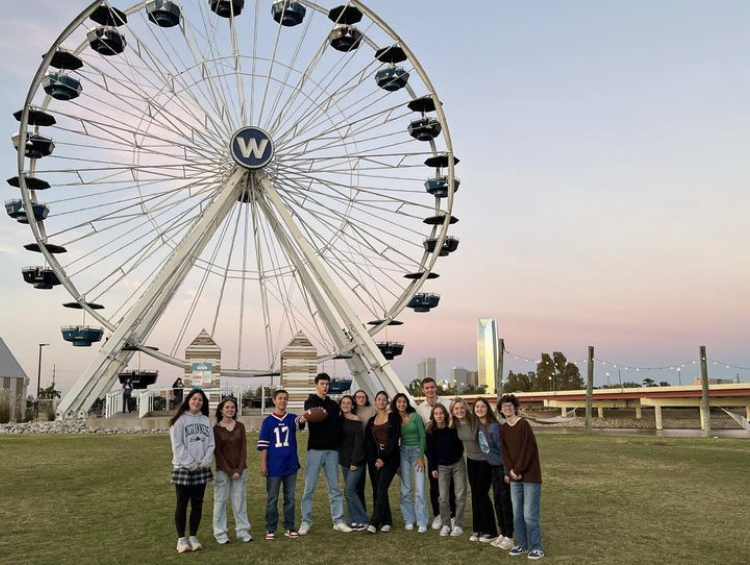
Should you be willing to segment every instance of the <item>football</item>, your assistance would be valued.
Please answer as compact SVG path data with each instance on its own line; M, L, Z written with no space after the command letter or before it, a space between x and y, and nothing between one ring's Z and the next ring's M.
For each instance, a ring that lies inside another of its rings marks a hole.
M328 415L327 411L321 407L313 407L305 411L303 414L307 422L314 423L320 422L326 419Z

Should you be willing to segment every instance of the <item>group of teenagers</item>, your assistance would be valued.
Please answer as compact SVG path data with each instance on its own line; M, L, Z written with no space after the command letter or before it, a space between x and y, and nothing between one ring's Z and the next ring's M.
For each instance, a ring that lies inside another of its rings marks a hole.
M426 533L430 527L444 537L463 537L467 490L471 495L472 525L469 541L483 543L532 560L543 558L540 527L541 470L538 447L530 424L519 416L519 402L514 395L503 395L498 402L499 419L486 399L478 397L471 406L462 398L448 402L438 396L436 380L426 377L421 383L424 401L414 408L406 394L400 393L391 398L382 390L371 401L363 389L336 401L327 395L331 377L321 372L315 378L316 392L305 401L302 415L287 412L289 393L280 389L274 392L274 410L261 424L257 445L260 455L260 474L266 478L266 540L275 540L279 523L279 497L283 495L282 520L284 536L295 539L311 532L313 496L322 470L325 476L334 531L348 533L355 531L388 532L394 527L388 491L397 474L400 478L400 506L405 530ZM191 390L169 422L173 456L172 482L176 489L175 523L178 537L177 552L195 551L203 548L197 537L206 485L212 479L211 462L216 461L212 534L220 545L230 542L227 524L227 503L231 500L237 541L252 542L246 504L247 472L247 443L245 426L237 420L237 405L234 397L227 397L217 406L215 426L210 425L207 397L200 389ZM297 452L297 431L308 429L300 528L295 530L295 489L300 463ZM371 480L372 510L368 515L365 498L367 474ZM328 415L320 421L307 421L306 416L321 407ZM339 489L339 469L343 474L344 490ZM431 523L425 491L428 483Z

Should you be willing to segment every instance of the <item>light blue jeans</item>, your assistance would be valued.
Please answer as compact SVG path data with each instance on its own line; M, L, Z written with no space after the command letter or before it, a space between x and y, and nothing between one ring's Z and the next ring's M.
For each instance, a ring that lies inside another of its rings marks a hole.
M400 470L400 508L406 525L417 523L417 527L426 527L428 522L428 514L425 496L425 482L426 468L422 471L417 471L416 462L419 456L420 446L400 446L401 463Z
M248 470L245 468L238 479L233 480L223 471L217 469L214 486L213 533L215 537L227 535L227 501L230 499L235 520L235 529L237 538L249 532L250 524L247 515L247 502L246 491Z
M295 490L297 475L296 471L289 475L281 477L272 477L270 476L266 478L267 495L266 516L266 524L267 532L275 532L277 527L279 518L278 507L279 489L283 488L283 524L285 530L294 530L295 520Z
M343 521L343 497L338 486L338 452L334 450L309 450L307 453L304 491L301 503L302 522L312 525L312 505L313 493L317 485L321 468L324 470L328 488L328 495L333 525Z
M516 535L517 545L530 551L535 550L542 550L540 526L540 513L541 483L517 482L510 482L514 519L514 527Z
M351 524L368 524L369 518L357 492L357 486L366 469L366 465L363 464L352 471L349 466L342 465L341 467L345 484L345 497L347 502L348 514L349 520Z

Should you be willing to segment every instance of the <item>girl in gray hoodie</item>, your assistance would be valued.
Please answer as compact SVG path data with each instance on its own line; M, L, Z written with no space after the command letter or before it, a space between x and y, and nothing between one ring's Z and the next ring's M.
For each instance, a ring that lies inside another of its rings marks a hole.
M172 463L173 467L171 482L176 486L176 498L175 522L178 538L177 549L178 553L201 550L202 546L197 537L197 533L201 519L203 501L206 485L213 477L211 469L215 444L213 430L210 424L208 400L203 390L194 389L187 396L170 421L170 436L173 456ZM189 524L189 538L185 535L188 503L191 505Z

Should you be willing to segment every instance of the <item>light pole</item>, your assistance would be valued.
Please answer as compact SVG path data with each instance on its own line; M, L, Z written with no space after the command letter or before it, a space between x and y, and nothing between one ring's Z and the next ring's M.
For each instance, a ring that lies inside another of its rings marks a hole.
M42 351L43 346L48 346L51 344L45 343L38 344L39 349L38 358L38 368L37 391L37 401L39 398L40 391L41 373Z
M36 418L38 419L39 415L39 400L40 392L41 372L42 352L42 348L49 345L47 342L38 344L39 349L38 358L38 368L37 389L37 393L35 405Z

